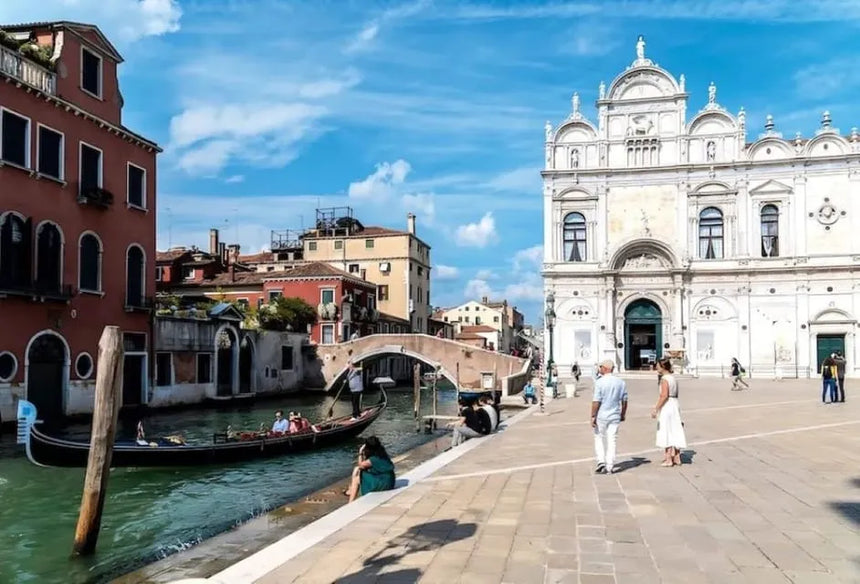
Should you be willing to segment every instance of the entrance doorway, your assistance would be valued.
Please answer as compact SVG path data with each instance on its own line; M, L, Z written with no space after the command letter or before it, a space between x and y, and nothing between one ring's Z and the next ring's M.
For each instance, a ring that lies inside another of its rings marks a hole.
M225 328L219 332L216 340L217 352L217 357L216 396L229 396L233 395L234 364L234 355L239 349L235 333L230 328Z
M122 407L142 405L143 397L145 373L146 356L138 354L124 354L123 374Z
M252 389L253 353L253 345L247 337L242 340L240 347L239 362L239 393L250 393Z
M821 372L823 361L832 354L838 352L845 356L845 334L819 334L817 337L817 372Z
M31 343L27 357L28 361L27 378L27 400L31 402L36 406L39 418L49 424L58 422L64 414L63 405L63 394L65 386L65 370L67 359L65 344L57 335L45 333L39 336Z
M650 370L661 355L662 339L662 315L658 306L652 301L645 299L639 299L630 304L625 311L624 323L625 331L625 366L627 370Z

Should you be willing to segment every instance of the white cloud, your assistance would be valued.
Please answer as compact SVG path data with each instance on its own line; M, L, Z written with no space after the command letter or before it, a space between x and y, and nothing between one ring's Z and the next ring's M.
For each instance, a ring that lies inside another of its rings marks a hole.
M517 271L532 269L539 267L542 263L543 257L543 245L538 245L532 247L520 250L515 253L513 258L514 268Z
M476 300L480 301L484 297L493 298L495 294L492 288L486 280L475 278L468 281L465 287L464 293L467 299Z
M405 194L402 198L402 204L406 211L416 214L417 217L428 223L432 223L435 217L435 201L433 193L418 193L414 194Z
M793 76L797 92L801 97L815 99L828 98L848 92L860 86L860 81L856 73L857 58L844 57L834 59L826 63L820 63L798 70Z
M496 230L495 221L491 212L487 212L478 222L459 226L456 232L456 239L457 245L465 247L477 247L482 248L498 240L498 236Z
M411 165L405 160L399 159L393 163L384 162L376 166L376 170L364 180L350 184L348 190L349 197L356 199L374 199L381 200L390 198L396 192L396 187L402 184L411 170Z
M215 174L234 159L253 165L264 167L274 167L286 164L296 156L296 147L300 141L314 133L317 123L326 112L324 107L300 103L284 104L248 103L192 106L173 118L170 123L170 146L179 157L178 166L191 174Z
M494 177L486 184L492 189L499 191L539 194L542 189L542 181L539 167L524 167L505 172Z
M604 23L593 21L585 21L580 23L567 33L565 40L560 43L559 47L560 53L580 57L593 57L607 55L620 45L616 29Z
M436 265L433 269L432 274L436 280L451 280L456 279L459 275L459 270L457 267L444 265Z
M243 175L234 175L225 179L225 183L230 184L235 184L244 182L245 178Z
M37 2L7 0L0 3L0 22L12 23L19 22L50 21L60 19L97 24L109 39L119 45L133 42L147 36L156 36L179 31L182 12L178 0L41 0Z
M352 53L366 49L378 35L380 28L378 22L371 22L362 29L355 37L350 44L346 47L345 52Z
M481 280L492 280L498 278L498 276L493 270L489 269L481 269L476 273L475 278Z

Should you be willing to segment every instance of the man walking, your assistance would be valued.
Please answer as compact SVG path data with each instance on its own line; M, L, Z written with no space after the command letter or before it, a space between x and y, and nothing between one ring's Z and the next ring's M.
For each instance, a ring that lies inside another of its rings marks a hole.
M614 375L614 362L610 360L601 362L598 369L600 376L595 382L591 413L591 425L594 431L597 466L595 472L599 474L611 474L614 470L616 450L616 441L619 424L625 420L627 407L628 396L625 382Z
M833 359L836 369L838 384L839 402L845 402L845 375L846 361L841 351L837 351L834 355Z
M352 419L357 420L361 414L361 401L363 389L362 369L355 366L353 362L349 362L348 380L352 403Z

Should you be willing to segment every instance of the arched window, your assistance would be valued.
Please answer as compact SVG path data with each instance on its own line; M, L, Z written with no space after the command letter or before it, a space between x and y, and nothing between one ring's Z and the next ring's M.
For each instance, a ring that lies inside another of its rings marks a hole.
M30 286L32 273L31 262L31 220L26 220L10 212L0 217L0 286L13 289L22 289Z
M85 233L80 237L79 252L79 281L78 286L80 290L95 292L101 292L101 258L102 252L101 243L97 236L91 233Z
M580 213L575 212L565 215L563 229L563 241L564 261L581 262L586 261L587 257L587 249L586 224L584 215Z
M761 230L761 253L762 257L779 257L779 227L778 223L779 215L779 211L776 205L770 204L763 206L760 214Z
M145 266L143 250L137 245L131 245L127 251L126 298L126 305L130 307L142 307L143 305L145 287L144 280L144 270Z
M62 263L63 245L62 236L58 227L52 223L43 223L38 227L36 240L37 248L36 285L41 292L56 292L60 290L62 281Z
M722 212L718 209L713 207L709 207L700 212L699 218L699 257L702 259L720 259L724 257L723 217Z

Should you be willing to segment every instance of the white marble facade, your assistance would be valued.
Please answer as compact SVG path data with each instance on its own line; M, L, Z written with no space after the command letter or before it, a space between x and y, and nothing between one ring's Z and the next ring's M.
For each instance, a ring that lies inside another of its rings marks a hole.
M753 377L805 377L817 374L820 354L842 347L847 359L849 376L860 375L857 319L860 312L860 135L855 127L845 136L833 126L826 111L814 136L783 137L770 115L761 134L748 143L745 112L731 113L719 104L713 82L702 107L688 118L684 75L677 79L645 56L645 42L640 36L634 61L608 86L600 83L596 124L587 118L575 93L569 117L555 127L547 121L544 172L544 284L555 296L554 358L563 377L575 360L587 373L598 360L611 357L623 370L644 369L653 357L672 352L682 360L686 372L696 375L726 375L731 357L738 357Z

